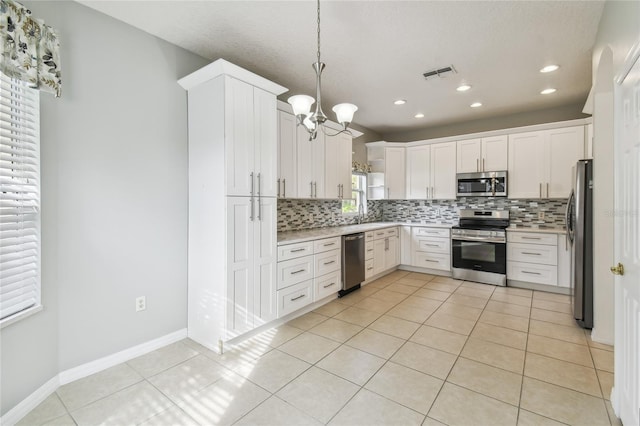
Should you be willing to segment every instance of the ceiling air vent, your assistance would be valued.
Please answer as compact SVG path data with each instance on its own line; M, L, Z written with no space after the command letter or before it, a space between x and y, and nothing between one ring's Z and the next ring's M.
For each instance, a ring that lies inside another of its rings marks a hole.
M454 74L457 73L457 72L453 65L452 65L445 67L428 71L424 73L423 72L424 79L428 79L432 77L438 77L442 78L446 77L450 74Z

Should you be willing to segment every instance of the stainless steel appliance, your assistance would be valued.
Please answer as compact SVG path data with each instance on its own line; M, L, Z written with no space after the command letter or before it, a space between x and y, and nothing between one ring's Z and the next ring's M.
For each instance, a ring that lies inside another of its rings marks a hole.
M365 238L364 233L349 234L342 237L342 290L338 291L340 297L360 288L360 283L364 281L365 277Z
M589 329L593 327L593 226L592 209L593 205L592 172L592 160L581 160L577 163L575 172L576 176L574 188L569 198L566 215L567 234L571 247L571 290L573 313L575 319L581 327Z
M457 173L457 197L479 196L507 197L507 171L500 171L497 172Z
M509 211L461 209L459 225L452 228L452 273L455 278L502 286L506 286L506 233L505 228L509 226Z

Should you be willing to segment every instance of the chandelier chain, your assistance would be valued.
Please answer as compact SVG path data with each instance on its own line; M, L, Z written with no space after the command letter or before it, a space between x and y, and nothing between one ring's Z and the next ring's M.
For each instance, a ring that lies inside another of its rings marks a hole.
M320 63L320 0L317 0L317 62Z

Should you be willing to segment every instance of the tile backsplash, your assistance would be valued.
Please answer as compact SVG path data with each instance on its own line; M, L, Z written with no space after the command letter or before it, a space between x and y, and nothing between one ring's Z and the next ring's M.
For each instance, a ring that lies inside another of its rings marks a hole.
M504 198L468 197L450 201L434 200L388 200L368 201L368 212L365 218L365 222L381 221L423 223L439 223L454 224L458 222L460 208L471 208L509 210L511 223L528 226L536 225L565 226L564 216L567 203L566 199L542 200L512 200ZM287 199L278 201L278 232L344 225L357 223L357 218L353 216L346 216L341 213L341 202L336 200L313 200ZM541 211L544 215L543 219L538 218Z

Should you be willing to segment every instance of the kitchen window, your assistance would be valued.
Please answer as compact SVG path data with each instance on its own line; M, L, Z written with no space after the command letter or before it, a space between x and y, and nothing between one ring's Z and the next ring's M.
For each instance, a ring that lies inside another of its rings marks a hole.
M8 77L0 72L0 326L5 326L41 309L40 284L40 154L39 139L39 91L28 87L27 83Z
M342 201L342 213L346 215L357 215L360 210L365 214L367 213L367 204L366 193L367 183L366 185L367 175L363 173L355 172L352 175L351 183L352 183L351 199Z

